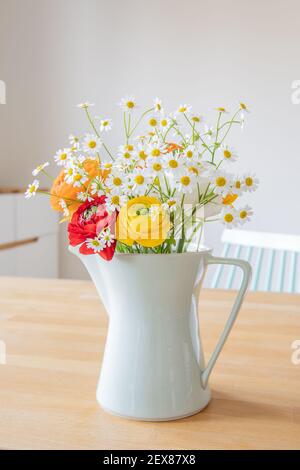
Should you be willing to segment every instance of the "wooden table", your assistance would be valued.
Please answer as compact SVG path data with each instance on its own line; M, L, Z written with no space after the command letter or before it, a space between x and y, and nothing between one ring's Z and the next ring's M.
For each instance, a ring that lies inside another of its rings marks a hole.
M111 416L102 411L95 399L95 392L107 328L107 319L92 283L81 281L0 278L0 339L5 340L7 351L7 365L0 365L0 448L13 449L232 449L300 449L300 365L294 365L291 360L291 343L300 337L300 296L287 294L249 293L239 317L211 377L213 398L206 410L192 417L177 421L161 423L134 422ZM203 310L201 314L202 333L206 355L212 351L229 311L234 295L233 291L203 291L200 302Z

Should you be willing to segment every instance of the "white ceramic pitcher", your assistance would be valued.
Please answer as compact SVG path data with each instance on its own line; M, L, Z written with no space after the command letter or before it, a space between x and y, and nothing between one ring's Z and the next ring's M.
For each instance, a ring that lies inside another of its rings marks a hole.
M235 259L213 257L208 249L195 253L169 254L115 254L112 261L107 262L98 255L80 255L78 247L70 247L70 251L77 255L84 264L95 284L109 316L109 326L102 367L97 390L97 398L102 407L109 412L120 416L134 419L159 421L176 419L194 414L206 407L212 397L208 382L210 374L236 318L251 276L251 268L248 262ZM239 266L243 271L243 280L232 310L223 332L209 361L205 367L198 324L198 297L207 265L220 263Z

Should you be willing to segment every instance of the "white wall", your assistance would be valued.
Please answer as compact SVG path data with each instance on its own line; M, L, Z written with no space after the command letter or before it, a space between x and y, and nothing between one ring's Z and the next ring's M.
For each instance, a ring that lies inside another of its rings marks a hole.
M299 145L300 107L291 103L291 82L300 78L298 46L300 42L299 16L300 4L297 0L254 0L250 2L234 0L217 0L213 2L194 0L155 0L151 2L140 0L0 0L0 79L5 80L7 87L7 104L0 107L0 154L1 162L0 185L25 185L31 177L30 170L33 165L51 157L57 148L64 144L70 131L81 131L85 129L83 114L73 106L84 98L97 103L97 112L113 117L116 121L112 145L120 143L121 136L117 129L119 111L115 104L123 94L133 92L145 104L155 96L160 96L172 110L181 101L190 103L201 113L212 117L214 107L221 105L232 108L241 99L252 108L244 132L235 132L231 141L241 154L240 170L255 170L261 181L261 189L248 200L256 212L255 219L247 226L252 229L300 234L299 201L300 157ZM61 262L60 271L63 277L81 277L84 271L66 250L66 237L62 233L60 253ZM209 228L209 243L217 246L221 229L218 225Z

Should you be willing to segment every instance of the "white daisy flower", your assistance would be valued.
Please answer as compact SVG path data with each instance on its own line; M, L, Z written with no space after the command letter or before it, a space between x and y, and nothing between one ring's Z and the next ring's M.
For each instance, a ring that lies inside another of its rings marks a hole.
M48 166L49 166L49 162L45 162L45 163L39 165L32 171L32 175L35 176L37 176L42 170Z
M85 192L79 192L77 195L77 199L83 202L87 202L86 201L90 202L94 199L93 198L89 193Z
M130 112L137 108L137 104L134 96L132 95L128 95L121 99L119 105L124 111L126 111Z
M222 149L222 154L224 161L231 162L235 162L238 158L238 157L237 153L233 147L224 146Z
M84 151L90 155L95 156L99 151L102 145L101 139L95 135L91 134L86 134L84 138L82 147Z
M211 182L213 186L214 184L214 191L218 194L227 194L229 191L232 181L231 176L224 172L219 171L215 171L211 176Z
M191 122L197 124L203 124L204 122L204 117L198 114L192 114L190 117Z
M159 124L161 129L164 130L169 128L171 124L171 122L170 118L166 116L162 116L160 119L160 120Z
M226 225L227 228L231 228L235 227L238 223L238 218L236 210L229 206L222 210L222 221L224 225Z
M75 170L74 166L69 165L65 170L65 175L64 179L67 184L72 184L74 175L75 175Z
M111 232L110 228L106 228L100 232L99 237L105 244L105 246L110 247L115 240L115 235Z
M59 202L60 207L63 209L63 214L66 218L67 217L71 214L70 213L66 203L64 199L60 199Z
M123 146L119 146L119 151L117 155L120 159L126 162L126 165L131 165L134 161L134 152L133 154L134 147L131 145L121 145Z
M94 104L89 102L84 102L77 105L77 107L81 109L86 109L90 107L94 106Z
M183 150L183 154L185 158L191 161L196 161L198 156L198 152L199 152L196 146L194 145L189 145Z
M159 118L158 118L155 116L151 116L148 121L148 123L151 127L155 127L159 126Z
M259 183L259 179L253 174L245 174L243 178L243 190L249 192L254 192L257 188Z
M124 189L126 185L127 181L125 175L121 172L114 169L112 173L111 172L105 181L105 186L109 189L112 194L116 194L119 195L123 193L124 193Z
M201 171L201 169L199 165L196 164L198 163L190 162L189 164L189 161L186 165L187 168L189 172L196 176L196 177L200 175Z
M72 164L65 169L65 181L66 183L74 186L75 187L79 187L83 185L88 179L86 172L81 168Z
M251 220L251 218L253 215L253 211L251 207L247 205L245 206L237 209L238 219L239 223L242 225L246 222Z
M216 110L221 113L226 113L227 115L228 112L226 108L221 106L222 107L217 107Z
M240 107L240 115L244 114L245 112L249 113L250 111L246 104L242 102L239 103Z
M178 191L183 193L184 194L193 192L195 188L195 177L191 172L187 171L183 173L180 176L176 185L176 187Z
M73 177L72 185L75 187L79 187L83 185L84 183L88 181L88 178L85 172L80 171L80 172L75 173L75 174Z
M75 136L74 134L70 134L69 136L69 140L71 147L77 148L77 147L79 143L79 139L80 141L79 137Z
M133 154L135 158L137 161L145 163L146 160L148 156L148 151L145 146L142 142L139 142L137 147Z
M242 192L243 188L243 182L241 178L238 177L234 179L231 188L231 192L235 195L239 196Z
M69 148L65 148L57 151L54 157L54 159L58 166L62 166L66 165L66 164L71 157L71 151Z
M164 163L162 159L153 157L149 159L149 160L147 163L147 173L154 178L155 178L164 172Z
M94 239L89 238L86 240L87 246L88 248L93 249L94 253L98 253L102 251L105 247L106 245L105 240L97 237L93 238Z
M186 104L180 104L180 105L176 111L175 113L177 116L180 115L185 114L189 114L192 108L193 107Z
M113 194L111 193L107 195L106 200L106 206L109 213L113 213L115 210L120 211L121 207L126 204L127 200L128 202L128 198L126 195L122 194L123 195Z
M148 186L149 180L148 176L146 175L145 170L136 168L132 173L128 175L128 184L131 188L132 193L136 195L141 195L145 194L146 191Z
M153 106L156 113L157 112L163 114L164 111L162 107L162 101L157 97L156 97L153 102Z
M105 119L100 120L100 131L106 131L106 132L111 130L113 125L112 120L107 118Z
M171 212L175 212L177 208L178 202L175 198L170 198L164 203L163 204L163 208L168 211Z
M171 154L173 153L169 153L165 155L163 160L165 169L170 171L174 173L178 173L181 170L182 166L182 157L180 157L177 153Z
M28 199L36 195L36 193L39 187L39 182L38 180L34 180L33 183L29 184L29 185L25 193L25 198Z
M163 157L164 148L163 147L160 142L154 142L148 145L148 152L150 157L153 158Z
M111 162L101 162L101 165L100 166L102 170L111 170L113 165L112 164Z

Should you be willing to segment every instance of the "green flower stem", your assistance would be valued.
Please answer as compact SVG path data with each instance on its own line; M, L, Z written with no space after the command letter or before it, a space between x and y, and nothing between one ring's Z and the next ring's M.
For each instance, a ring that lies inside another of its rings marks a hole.
M88 108L84 107L86 108L84 108L90 124L95 133L98 138L100 138L100 135L96 128L92 119L89 113ZM114 158L104 142L103 142L102 138L101 140L102 144L107 153L114 162Z
M222 113L223 112L219 112L216 127L216 136L214 148L212 154L212 163L214 163L215 152L219 146L218 145L219 127L221 117Z
M209 147L203 139L199 132L195 130L195 134L199 140L201 140L202 143L206 150L207 149L212 155L212 152ZM184 116L187 121L192 128L193 130L193 125L187 115L184 112Z
M37 190L37 194L38 193L50 196L55 197L58 199L62 199L66 201L70 201L74 203L74 202L77 203L80 201L64 197L60 197L56 195L50 193L50 192L39 190Z
M55 179L55 178L43 169L42 168L41 172L52 181L56 180Z
M128 131L128 138L132 137L131 136L135 131L143 119L146 115L154 110L154 108L149 108L151 109L146 110L141 116L138 120L134 127L133 128L130 133Z

